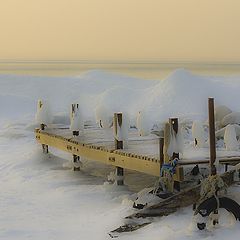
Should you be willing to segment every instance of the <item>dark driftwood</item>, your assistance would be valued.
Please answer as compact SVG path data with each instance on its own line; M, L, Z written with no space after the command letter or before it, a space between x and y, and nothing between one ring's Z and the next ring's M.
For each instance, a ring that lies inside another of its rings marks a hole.
M165 199L159 203L143 209L139 211L139 212L126 217L127 218L140 218L162 216L166 216L177 211L178 209L182 207L186 207L195 203L199 200L200 196L200 194L201 184L198 185L184 190L166 199ZM222 178L226 185L230 186L233 182L233 176L235 171L230 171L221 175Z
M110 232L109 235L113 238L118 237L117 233L118 234L125 232L131 232L139 229L147 225L151 224L151 222L143 223L137 219L141 218L152 217L158 217L170 215L170 214L176 212L180 208L189 206L197 202L200 198L200 194L201 184L198 185L184 190L164 200L159 203L141 210L137 213L127 216L126 219L131 219L132 223L124 225ZM234 183L234 176L235 170L224 173L221 176L226 185L229 186Z

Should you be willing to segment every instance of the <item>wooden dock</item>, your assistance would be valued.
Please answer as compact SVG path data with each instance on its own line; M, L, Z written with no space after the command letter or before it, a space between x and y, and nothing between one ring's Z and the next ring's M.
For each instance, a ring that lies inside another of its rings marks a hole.
M151 135L147 137L139 137L137 133L136 129L131 130L129 136L130 134L126 149L115 149L113 136L106 134L105 130L98 128L94 128L84 129L84 136L73 136L70 130L55 127L43 130L37 129L35 131L36 139L40 144L52 147L69 153L73 155L100 162L104 164L120 167L124 169L132 170L159 177L161 168L159 148L159 139L156 135ZM184 180L184 174L183 170L185 166L191 166L202 164L209 165L209 159L196 160L186 159L181 159L178 164L174 178L174 180L180 182ZM228 157L224 157L218 158L220 164L233 165L240 163L240 156L230 156Z

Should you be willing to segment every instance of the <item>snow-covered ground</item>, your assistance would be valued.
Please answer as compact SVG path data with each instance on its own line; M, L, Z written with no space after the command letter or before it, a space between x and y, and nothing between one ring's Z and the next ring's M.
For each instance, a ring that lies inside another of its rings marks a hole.
M33 130L35 126L34 117L36 110L37 100L41 98L50 102L56 123L69 124L69 112L71 103L78 102L81 106L85 121L96 122L95 110L110 116L118 110L128 114L132 125L136 124L137 112L142 111L145 115L147 125L152 126L161 122L172 116L206 121L207 115L207 97L214 97L217 105L223 104L235 111L240 111L239 101L240 77L204 77L192 74L180 68L162 81L137 79L108 73L100 71L92 71L77 77L40 77L5 75L0 75L0 180L1 184L0 203L0 239L109 239L108 232L124 223L123 217L133 212L131 205L135 195L135 191L154 184L155 178L141 174L129 172L126 177L127 187L115 187L104 183L112 169L102 165L84 161L83 171L73 172L64 166L71 156L53 149L49 155L43 155L40 146L35 143ZM121 235L119 239L238 239L240 232L240 223L234 224L225 221L224 226L219 225L216 229L199 232L192 224L192 211L191 207L180 210L171 216L155 219L154 223L138 231ZM230 193L240 203L240 187L235 186L230 189Z

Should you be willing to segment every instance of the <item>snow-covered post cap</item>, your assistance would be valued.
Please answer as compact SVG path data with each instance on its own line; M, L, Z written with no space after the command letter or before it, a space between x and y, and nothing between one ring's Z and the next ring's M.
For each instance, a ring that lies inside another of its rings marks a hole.
M192 138L193 136L195 146L201 147L199 148L205 147L205 141L204 128L202 122L198 121L194 121L192 125Z
M128 133L130 126L129 117L128 119L127 114L119 113L114 113L113 127L114 137L116 140L120 141L124 141L128 140Z
M40 124L42 130L44 130L44 127L52 123L52 116L49 104L48 103L46 100L38 100L37 107L37 112L35 117L38 124Z
M79 135L79 131L82 131L84 128L84 122L82 118L79 106L79 104L75 103L71 105L70 120L70 130L74 133L72 134L77 136Z
M112 127L113 123L112 110L111 112L108 108L107 110L103 105L98 105L95 110L96 121L99 125L101 128L108 129Z
M139 110L137 117L137 128L140 136L145 136L150 135L151 131L150 120L147 118L149 117L146 112L140 111Z

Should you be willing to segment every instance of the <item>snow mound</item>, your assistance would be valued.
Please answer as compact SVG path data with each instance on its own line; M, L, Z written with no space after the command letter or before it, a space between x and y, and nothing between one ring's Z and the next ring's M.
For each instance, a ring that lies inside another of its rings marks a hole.
M235 111L240 111L240 108L236 100L238 99L240 83L239 78L235 77L212 77L196 75L189 72L184 69L177 69L166 78L160 81L154 80L145 80L106 72L98 70L88 72L76 77L38 77L26 76L0 75L1 90L0 95L0 105L3 112L5 111L8 116L13 115L21 118L22 111L34 116L35 106L37 99L45 99L51 103L53 114L58 116L59 112L66 116L69 114L69 108L73 102L78 102L81 106L83 121L90 121L94 122L99 121L100 109L105 109L106 114L105 118L108 119L112 118L114 112L124 112L129 116L131 124L136 126L136 121L139 110L148 116L144 117L149 122L144 124L147 128L151 128L156 125L159 126L166 121L170 117L188 118L192 120L197 120L204 121L207 116L207 97L215 97L216 105L224 105ZM6 110L4 102L10 102L10 108ZM14 108L15 103L19 107L19 111ZM224 99L223 96L229 96Z

